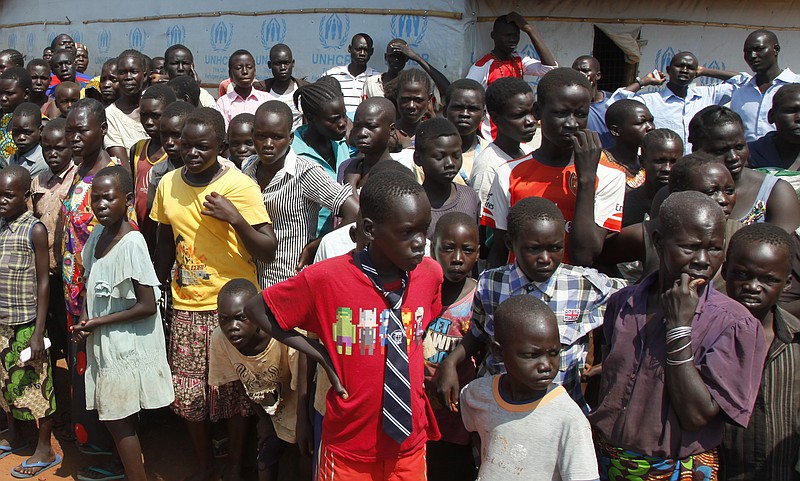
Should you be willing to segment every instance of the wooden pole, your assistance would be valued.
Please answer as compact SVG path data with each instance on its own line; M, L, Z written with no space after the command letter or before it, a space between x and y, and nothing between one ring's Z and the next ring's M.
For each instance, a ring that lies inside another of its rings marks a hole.
M800 31L800 26L775 26L753 25L734 23L712 22L684 20L678 20L651 18L587 18L571 17L549 16L523 16L527 21L548 22L575 23L598 23L621 24L639 24L673 26L696 26L718 28L735 28L748 30L765 29L783 31ZM494 22L497 17L481 16L477 18L477 22Z

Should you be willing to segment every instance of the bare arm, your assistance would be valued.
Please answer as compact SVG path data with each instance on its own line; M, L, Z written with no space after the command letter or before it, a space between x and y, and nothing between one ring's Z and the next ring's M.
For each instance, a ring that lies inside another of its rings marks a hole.
M129 158L127 150L121 146L116 146L114 147L110 147L106 149L107 153L112 157L118 157L124 166L129 164Z
M156 301L153 287L140 284L134 279L133 281L136 298L136 302L131 308L99 317L90 319L84 319L78 324L71 327L73 338L79 341L85 339L94 329L103 325L140 320L156 313L157 309Z
M739 75L739 72L708 68L703 66L698 66L698 76L702 76L714 78L722 80L728 80L733 77Z
M414 61L430 76L439 92L443 96L450 84L449 80L439 71L432 66L410 47L406 44L401 44L397 43L392 45L392 50L401 52L409 58L409 59ZM443 103L445 99L438 99Z
M339 209L338 214L342 219L337 229L355 222L359 209L358 201L356 195L351 195L345 201ZM313 263L319 246L322 239L322 235L306 244L298 257L298 261L295 270L298 272L307 266Z
M298 366L297 393L298 397L296 419L296 433L298 448L303 456L312 456L314 452L313 423L309 416L309 411L311 404L310 388L313 384L314 373L317 364L313 362L309 362L307 356L299 352Z
M233 204L227 198L213 191L206 199L203 205L204 209L200 213L228 223L232 226L242 241L246 250L254 259L266 262L272 262L275 258L277 247L277 239L270 223L265 223L254 225L250 225Z
M766 208L765 221L779 226L788 232L793 233L800 224L800 205L795 191L789 183L782 179L779 179L773 188L768 200Z
M155 253L154 266L156 271L157 277L162 284L166 284L170 277L171 271L176 259L175 246L173 231L171 225L165 224L159 224L157 228L157 237Z
M470 331L462 339L456 347L439 365L439 376L437 382L437 391L444 402L446 407L452 411L457 413L460 394L460 388L457 371L457 367L463 362L476 354L483 343Z
M606 264L612 265L624 262L629 262L639 260L644 260L645 238L644 227L642 223L639 223L624 227L619 233L608 236L605 241L601 253L597 259Z
M509 251L505 241L507 231L499 229L493 229L493 237L487 258L487 268L495 268L508 264Z
M521 31L525 32L529 38L535 50L538 54L543 65L552 66L557 65L557 61L549 48L544 42L532 26L517 12L510 12L507 17L509 22L515 23L519 27Z
M47 235L47 231L43 224L37 222L32 229L32 239L34 254L35 271L37 282L37 304L35 326L33 336L28 340L28 345L31 349L31 360L39 361L45 359L46 353L44 345L44 337L46 329L46 322L49 305L49 297L50 293L49 280L49 252Z
M572 264L580 266L592 266L602 250L608 231L595 223L595 215L596 173L602 149L598 134L587 129L576 133L571 138L573 144L575 169L578 179L575 210L569 237L569 254Z
M648 73L645 77L640 77L641 82L639 81L635 81L624 89L636 93L641 89L648 86L655 85L660 85L666 82L666 76L664 72L658 71L659 76L658 80L653 74L653 72Z

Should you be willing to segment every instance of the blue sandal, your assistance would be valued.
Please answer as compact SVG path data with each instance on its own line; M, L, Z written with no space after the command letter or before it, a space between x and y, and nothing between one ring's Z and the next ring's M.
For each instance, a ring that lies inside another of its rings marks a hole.
M125 473L117 473L98 467L94 466L90 466L84 470L90 472L99 474L104 477L90 477L79 474L76 477L77 480L82 481L106 481L121 480L125 478Z
M1 459L9 455L14 454L25 449L29 447L30 444L26 442L22 445L16 448L9 445L0 445L0 459Z
M29 464L27 459L21 463L21 467L25 469L34 468L40 468L35 474L28 474L17 471L16 467L11 469L11 475L16 478L21 479L25 479L34 477L51 468L58 465L62 462L62 457L56 453L54 461L50 462L37 462Z

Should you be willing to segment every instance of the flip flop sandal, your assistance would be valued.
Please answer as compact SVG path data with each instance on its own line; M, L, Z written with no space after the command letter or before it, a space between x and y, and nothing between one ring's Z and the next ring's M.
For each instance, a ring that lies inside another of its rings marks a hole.
M111 455L111 452L97 446L90 444L77 444L77 448L80 453L87 455Z
M29 464L27 460L23 461L21 465L24 469L35 468L42 468L33 474L27 474L19 472L16 467L11 469L11 475L16 478L21 479L25 479L39 476L43 472L62 463L62 457L57 454L53 462L37 462Z
M0 445L0 459L1 459L9 455L14 454L25 449L29 447L30 444L26 442L26 443L16 448L9 445Z
M77 480L82 481L107 481L120 480L125 478L124 473L117 473L95 466L91 466L83 470L102 475L104 477L90 477L79 474L76 477Z

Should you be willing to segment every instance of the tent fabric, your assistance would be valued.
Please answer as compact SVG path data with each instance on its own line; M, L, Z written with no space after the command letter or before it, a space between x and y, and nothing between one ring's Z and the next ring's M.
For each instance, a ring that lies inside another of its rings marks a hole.
M610 40L620 48L624 54L626 62L630 64L636 64L640 62L641 58L641 47L648 42L645 40L639 40L642 28L641 26L622 24L595 24L595 26L608 36Z

